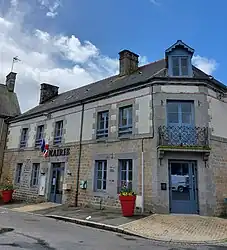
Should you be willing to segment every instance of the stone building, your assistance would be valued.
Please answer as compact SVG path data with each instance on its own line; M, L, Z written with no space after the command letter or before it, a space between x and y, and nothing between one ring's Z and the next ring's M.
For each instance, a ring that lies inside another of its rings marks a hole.
M224 199L227 195L227 132L226 128L227 120L226 112L227 107L226 86L192 65L191 61L194 50L179 40L165 51L165 58L141 67L138 66L138 55L126 50L119 52L119 74L109 78L58 95L58 87L44 83L41 86L40 101L39 105L14 119L10 124L6 150L4 156L3 178L10 176L18 189L15 194L15 198L64 203L78 206L85 205L108 207L119 207L118 195L121 185L125 183L137 193L136 206L144 211L150 211L160 213L186 213L206 215L218 215L224 212ZM46 139L50 145L49 156L45 159L40 150L40 143L42 138Z
M5 84L0 84L0 178L1 176L3 161L4 151L7 137L8 123L7 121L11 118L12 118L20 114L20 109L16 93L14 92L16 77L16 73L12 72L11 72L6 76L6 80Z

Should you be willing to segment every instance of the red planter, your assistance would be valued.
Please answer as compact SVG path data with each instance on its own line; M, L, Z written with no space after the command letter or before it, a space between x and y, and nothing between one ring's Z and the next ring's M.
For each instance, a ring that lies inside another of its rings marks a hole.
M122 213L124 217L130 217L134 215L134 211L135 207L136 196L119 196L120 201L121 205Z
M12 200L12 197L14 190L3 190L2 193L2 198L4 203L8 203L9 202Z

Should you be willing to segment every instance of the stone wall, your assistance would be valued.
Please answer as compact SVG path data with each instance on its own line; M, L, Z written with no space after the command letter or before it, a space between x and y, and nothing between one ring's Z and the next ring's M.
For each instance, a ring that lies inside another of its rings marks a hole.
M81 205L111 207L120 208L117 189L119 185L118 178L118 159L133 159L133 190L138 194L136 195L141 196L141 160L142 140L136 139L138 140L121 140L111 143L102 142L93 144L84 144L82 147L81 168L80 173L80 180L87 180L88 184L87 190L79 189L79 198L78 203ZM151 206L151 191L152 181L151 174L152 170L151 157L151 153L152 139L143 139L144 149L144 175L145 207L146 210L150 210ZM94 191L94 178L95 160L107 160L107 191L102 193Z
M209 167L212 169L213 175L213 181L215 185L215 191L213 195L215 196L216 200L216 206L214 212L215 215L219 215L226 214L227 212L227 204L224 204L224 198L227 198L227 140L216 137L212 137L211 144L212 152L211 150L210 161Z
M141 197L141 161L142 139L136 139L134 140L120 140L116 142L103 142L87 144L82 144L82 150L80 172L80 180L87 180L89 186L84 190L79 188L78 204L81 206L100 206L100 201L102 207L111 207L118 208L120 207L117 190L118 184L118 159L133 159L133 188L137 195ZM55 157L44 158L39 150L31 150L15 151L9 150L5 152L4 163L4 169L2 175L3 182L7 177L14 182L15 175L15 171L17 163L23 163L23 174L20 185L16 186L17 189L14 195L14 198L22 200L39 201L48 200L51 162L65 162L65 170L64 183L70 184L72 187L71 191L64 191L63 198L63 203L66 203L70 205L75 205L78 163L79 149L79 145L70 145L70 154L67 158ZM144 157L144 179L145 210L150 211L152 208L152 195L151 191L152 183L152 159L151 155L152 149L152 139L143 139ZM38 191L38 187L31 187L30 183L33 163L39 163L43 166L48 166L47 177L47 187L45 196L39 196ZM107 160L107 192L103 193L97 193L94 189L95 160ZM64 145L64 147L69 147L69 145ZM110 171L110 167L113 170L114 172ZM70 175L66 174L70 171Z

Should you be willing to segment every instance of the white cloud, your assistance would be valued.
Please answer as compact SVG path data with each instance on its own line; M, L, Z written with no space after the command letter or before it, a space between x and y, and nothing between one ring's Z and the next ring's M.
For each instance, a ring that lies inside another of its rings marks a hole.
M198 55L194 56L193 55L192 62L197 68L198 68L206 73L206 74L211 75L212 75L212 73L216 70L218 66L217 62L213 59L209 59L205 57L202 57Z
M38 1L42 7L46 8L47 10L46 16L49 17L53 18L57 16L58 14L57 10L61 5L61 4L60 0L38 0ZM11 0L14 1L16 0Z
M35 29L30 33L24 29L23 17L30 13L19 11L20 5L20 1L17 8L14 0L10 9L4 18L0 16L0 83L4 82L6 74L10 71L13 57L17 56L21 61L14 64L14 71L18 73L17 78L16 89L23 112L24 111L37 105L39 100L39 95L40 83L45 82L59 86L60 92L66 91L74 88L79 87L103 78L116 74L118 70L118 59L114 58L113 59L101 54L99 50L95 45L88 41L83 42L78 39L75 35L67 36L60 34L53 35L43 30ZM26 11L30 9L32 11L31 6L27 6Z

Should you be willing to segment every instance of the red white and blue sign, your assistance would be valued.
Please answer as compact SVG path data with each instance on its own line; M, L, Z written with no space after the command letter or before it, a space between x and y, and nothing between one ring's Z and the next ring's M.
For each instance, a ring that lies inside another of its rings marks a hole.
M43 139L41 145L41 152L42 152L44 157L47 157L48 156L49 148L49 144L45 142L45 139Z

